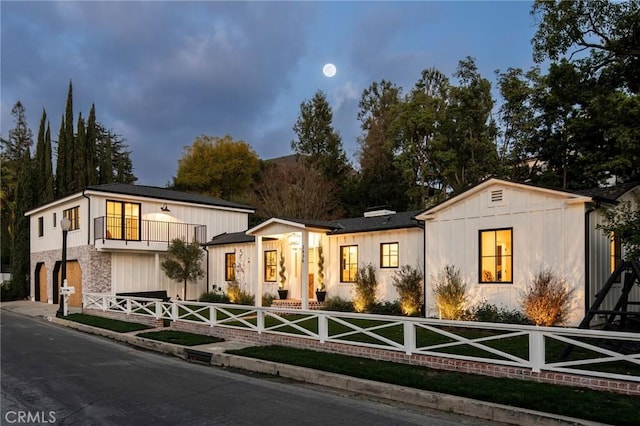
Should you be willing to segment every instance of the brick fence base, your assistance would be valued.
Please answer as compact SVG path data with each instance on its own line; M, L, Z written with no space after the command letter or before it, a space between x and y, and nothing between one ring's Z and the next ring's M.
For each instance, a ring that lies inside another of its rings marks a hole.
M404 352L329 342L321 343L316 340L288 335L281 335L221 327L212 327L206 324L193 323L181 321L171 321L170 327L175 330L213 336L227 340L255 345L277 345L367 358L401 363L437 369L504 378L526 380L535 382L586 388L623 394L640 396L640 383L628 381L555 372L544 372L536 373L527 368L500 365L488 363L417 354L408 355ZM149 320L156 321L152 318L86 309L87 313L94 315L145 323ZM161 327L163 320L158 320Z

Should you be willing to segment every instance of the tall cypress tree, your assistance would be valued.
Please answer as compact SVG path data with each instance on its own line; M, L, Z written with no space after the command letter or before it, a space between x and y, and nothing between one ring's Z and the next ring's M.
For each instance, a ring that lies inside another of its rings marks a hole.
M65 121L64 116L62 116L57 146L56 159L55 195L57 199L65 195L69 192L69 182L67 179L67 169L68 165L67 154L67 143L65 133Z
M86 175L86 138L85 123L80 112L77 124L77 131L74 144L74 159L73 163L74 173L74 185L73 190L79 190L87 186Z
M52 164L51 149L50 130L47 121L47 115L45 110L43 109L37 140L33 173L35 187L34 188L34 205L40 205L53 200L53 183Z
M86 144L85 149L85 173L87 185L93 185L98 183L98 178L96 170L98 162L97 153L97 129L96 120L95 105L93 103L88 117L86 129L86 136L85 140Z
M68 91L65 113L64 132L66 152L65 153L67 161L64 173L67 187L67 191L64 195L77 189L76 172L74 165L77 160L75 145L73 109L73 92L72 83L70 80Z

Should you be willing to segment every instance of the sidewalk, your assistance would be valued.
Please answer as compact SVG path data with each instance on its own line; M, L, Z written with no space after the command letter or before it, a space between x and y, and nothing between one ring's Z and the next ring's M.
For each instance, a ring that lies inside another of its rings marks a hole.
M174 356L186 360L195 360L221 367L238 369L271 375L361 394L381 399L423 407L511 425L579 425L590 426L603 425L599 423L498 404L400 386L382 383L285 364L226 354L226 349L240 349L251 345L229 341L188 347L137 337L136 333L154 331L149 330L127 333L119 333L82 324L55 317L58 305L27 301L0 302L0 311L10 311L18 314L41 318L57 324L95 335L102 336L140 348ZM82 309L70 307L70 313L80 313Z

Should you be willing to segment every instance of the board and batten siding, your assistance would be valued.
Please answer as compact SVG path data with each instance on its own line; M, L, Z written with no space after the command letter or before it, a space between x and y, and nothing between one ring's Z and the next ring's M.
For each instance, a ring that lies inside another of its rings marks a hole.
M379 301L393 301L398 299L398 295L393 283L392 279L396 272L400 270L400 266L407 265L422 271L424 262L423 230L419 228L402 229L350 234L332 235L328 237L328 251L325 247L325 280L328 296L337 296L350 300L355 296L355 283L341 283L340 278L341 256L340 247L354 245L358 247L358 267L360 268L370 263L375 267L377 280L379 284L377 295ZM399 251L399 268L381 268L380 261L381 244L397 242Z
M61 250L62 246L62 231L60 222L63 217L63 211L75 207L79 207L79 229L75 230L69 231L67 235L67 244L68 248L86 245L88 240L89 232L87 219L88 215L88 206L87 199L80 196L69 199L61 203L36 212L30 215L29 219L30 223L30 253L44 252L54 250ZM38 236L38 221L41 216L43 219L43 237ZM55 216L55 225L54 222L54 214Z
M468 305L473 306L485 301L499 307L522 310L520 302L523 293L538 271L549 268L558 276L565 279L574 291L570 323L578 323L584 315L585 260L584 202L567 202L570 198L558 192L538 190L531 188L503 185L498 183L466 196L460 195L458 201L435 213L425 221L426 304L428 316L438 316L432 293L437 276L448 265L453 265L460 270L461 277L468 287ZM512 228L512 283L480 283L479 258L479 231ZM500 202L492 202L491 191L502 190Z

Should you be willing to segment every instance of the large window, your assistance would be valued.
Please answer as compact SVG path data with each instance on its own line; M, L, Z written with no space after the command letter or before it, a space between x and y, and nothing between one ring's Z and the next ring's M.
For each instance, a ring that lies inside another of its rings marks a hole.
M610 237L610 273L613 273L622 261L622 253L621 240L612 233ZM616 277L614 282L618 283L621 282L621 274Z
M235 278L235 253L226 253L225 256L225 281L233 281Z
M351 246L340 246L341 256L341 282L355 282L358 264L358 246L355 245Z
M264 281L269 282L276 282L277 264L277 258L276 251L275 250L271 251L264 251Z
M44 235L44 217L39 217L38 220L38 237L43 237Z
M116 201L107 201L107 220L106 235L108 239L140 240L140 204Z
M480 261L479 259L480 271L479 281L482 283L512 283L512 228L506 229L485 230L479 231Z
M396 243L382 243L380 246L380 262L381 268L397 268L399 264L399 243L395 242Z
M63 218L67 218L70 222L70 228L69 230L71 231L79 229L79 206L77 206L63 211Z

